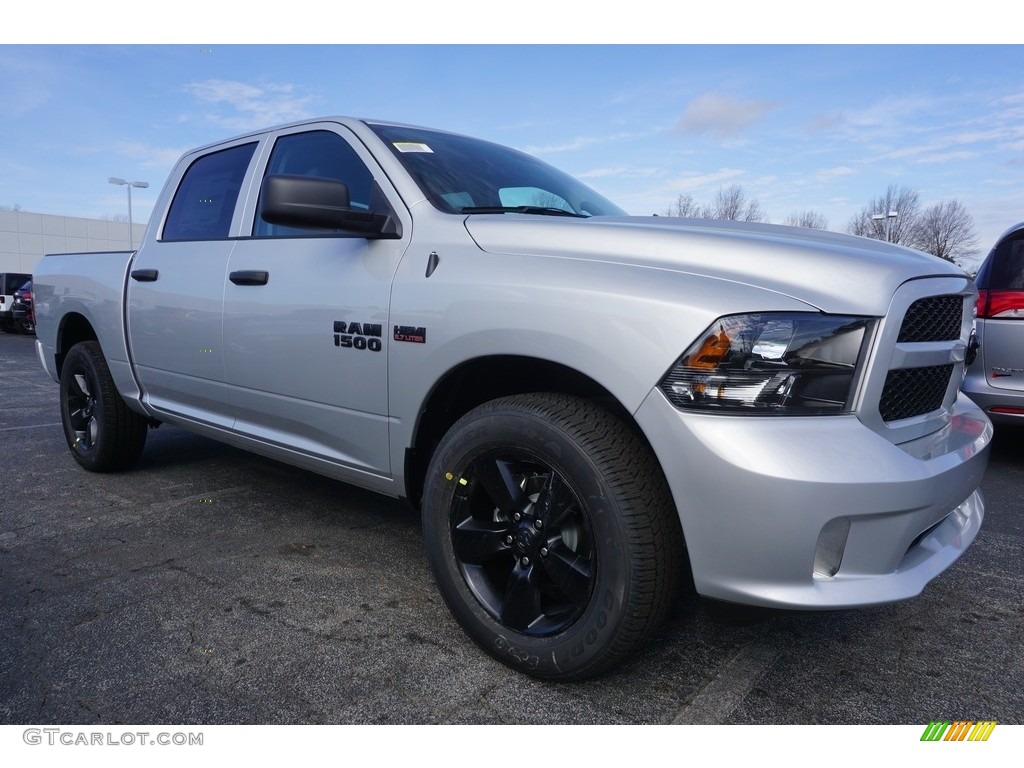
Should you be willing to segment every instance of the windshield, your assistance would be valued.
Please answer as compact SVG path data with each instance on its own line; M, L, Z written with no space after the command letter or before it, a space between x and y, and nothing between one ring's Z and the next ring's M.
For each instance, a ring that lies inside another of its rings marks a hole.
M447 213L491 213L498 212L588 216L601 215L625 215L623 210L572 177L524 153L499 145L467 137L414 127L371 124L370 128L387 144L436 208Z

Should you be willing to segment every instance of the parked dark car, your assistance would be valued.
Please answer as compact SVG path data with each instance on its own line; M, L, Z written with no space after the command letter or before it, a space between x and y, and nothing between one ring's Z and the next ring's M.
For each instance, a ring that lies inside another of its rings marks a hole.
M33 303L32 282L30 278L13 295L11 310L12 319L16 329L27 334L35 334L35 319Z
M963 386L964 392L983 408L994 423L1024 425L1024 221L1012 227L1001 236L979 269L975 281L979 290L976 315L976 333L981 346L977 357L968 370Z
M27 280L31 280L32 275L23 273L0 273L0 330L13 333L20 330L20 323L16 323L13 317L13 295Z

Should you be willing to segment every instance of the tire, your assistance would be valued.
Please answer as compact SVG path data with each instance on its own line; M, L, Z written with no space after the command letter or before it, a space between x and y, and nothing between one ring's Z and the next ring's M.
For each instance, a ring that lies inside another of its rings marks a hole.
M570 680L596 676L635 651L664 620L677 594L685 556L681 528L664 477L648 446L620 420L591 402L556 394L530 394L499 399L481 405L464 416L445 435L432 458L424 489L423 522L427 555L441 593L461 626L485 651L506 664L539 678Z
M99 345L95 340L74 345L63 362L60 380L60 394L62 422L67 443L76 461L85 469L96 472L107 472L125 469L137 460L144 447L148 428L147 419L129 409L117 391Z

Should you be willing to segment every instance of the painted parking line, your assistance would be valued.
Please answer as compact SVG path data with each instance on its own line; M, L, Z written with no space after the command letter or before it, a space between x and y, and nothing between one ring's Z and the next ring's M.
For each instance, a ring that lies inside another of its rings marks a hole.
M779 649L773 647L766 643L756 641L746 645L724 666L719 674L695 696L693 700L681 708L671 722L675 724L697 724L702 725L723 724L749 694L781 653Z

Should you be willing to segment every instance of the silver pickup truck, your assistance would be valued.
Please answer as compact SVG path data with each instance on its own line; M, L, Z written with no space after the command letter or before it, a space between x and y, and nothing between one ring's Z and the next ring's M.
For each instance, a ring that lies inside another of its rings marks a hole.
M64 432L75 460L93 472L125 469L138 458L149 429L162 421L388 495L407 498L422 511L425 546L440 591L466 632L492 656L538 677L578 679L606 670L651 636L683 584L710 598L760 606L812 609L863 606L912 597L961 555L978 534L985 508L979 490L993 427L959 390L972 345L975 287L957 267L924 254L866 239L778 226L629 216L598 193L532 157L488 142L408 125L328 117L260 131L192 151L179 161L160 195L142 245L137 252L49 255L35 271L39 359L59 385Z

